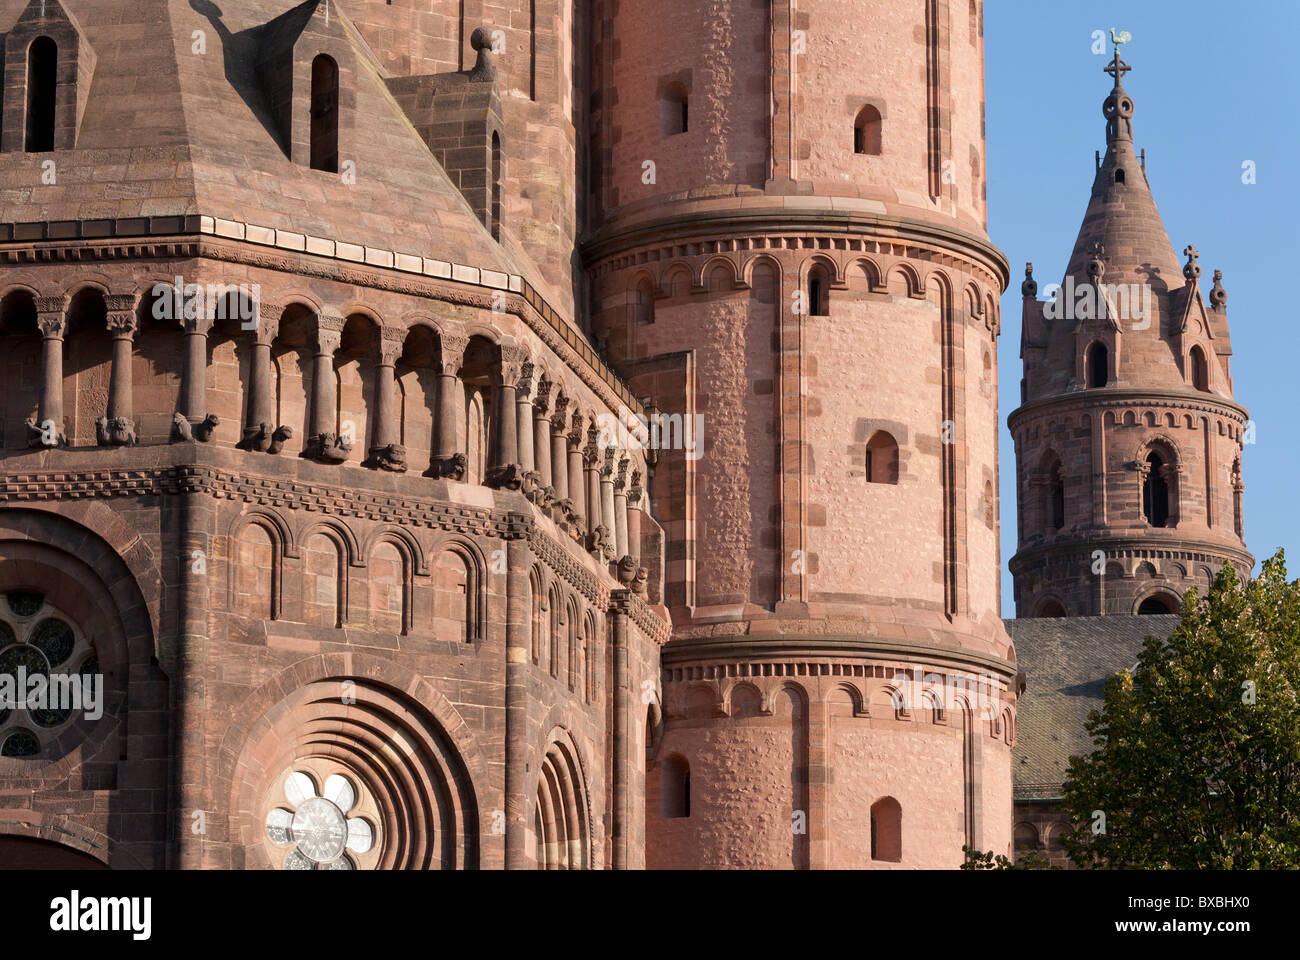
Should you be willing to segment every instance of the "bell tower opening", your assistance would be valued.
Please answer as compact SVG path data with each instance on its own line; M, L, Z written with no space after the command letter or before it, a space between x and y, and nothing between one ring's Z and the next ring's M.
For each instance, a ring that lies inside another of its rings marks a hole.
M1168 482L1164 475L1166 464L1160 454L1153 452L1147 458L1148 471L1143 484L1143 513L1149 525L1156 527L1166 527L1169 519L1169 493Z

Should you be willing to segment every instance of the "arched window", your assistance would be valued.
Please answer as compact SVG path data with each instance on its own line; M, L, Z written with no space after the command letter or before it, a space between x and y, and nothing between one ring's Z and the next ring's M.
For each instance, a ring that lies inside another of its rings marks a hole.
M1208 367L1205 355L1200 346L1192 346L1190 354L1192 381L1194 389L1205 392L1209 392Z
M1036 616L1040 618L1062 618L1066 616L1066 612L1062 604L1058 601L1054 599L1049 599L1042 602L1039 607Z
M813 316L829 316L829 292L830 280L828 270L821 264L815 264L809 271L807 282L806 297L806 311Z
M1166 527L1169 516L1169 491L1165 461L1159 453L1153 452L1147 456L1147 474L1143 483L1143 514L1148 523L1154 527Z
M984 487L983 503L984 515L984 522L987 527L993 529L994 523L995 505L993 487L991 481L986 481Z
M58 50L56 43L51 38L42 36L33 41L29 49L27 80L27 106L25 150L29 152L46 152L54 150Z
M1108 382L1108 350L1104 344L1098 342L1092 344L1088 349L1086 357L1087 383L1089 388L1105 387Z
M322 54L315 58L312 65L310 112L310 165L312 169L334 173L338 172L339 73L336 63L329 56Z
M1013 832L1013 847L1018 852L1022 850L1037 850L1040 846L1038 830L1031 824L1021 822L1015 825Z
M691 787L689 762L683 757L675 754L665 759L661 774L661 819L690 818Z
M901 807L895 798L883 797L870 807L870 837L871 859L890 862L901 862Z
M675 81L667 85L661 99L661 132L664 137L688 132L689 124L689 113L688 94L684 84Z
M494 131L492 135L491 152L491 233L494 239L499 241L502 213L502 154L499 133Z
M634 293L633 311L635 322L644 324L653 323L654 319L653 287L649 278L644 277L637 283Z
M1118 184L1122 184L1126 182L1126 176L1123 168L1116 168L1114 175L1114 182Z
M881 114L877 108L869 104L860 110L855 120L854 131L854 153L861 155L879 156L882 152Z
M1177 613L1179 609L1178 600L1167 594L1158 593L1145 598L1140 604L1137 611L1137 615L1164 615Z
M865 475L869 483L897 484L899 475L898 446L894 438L887 431L878 431L869 438L866 446L865 461Z

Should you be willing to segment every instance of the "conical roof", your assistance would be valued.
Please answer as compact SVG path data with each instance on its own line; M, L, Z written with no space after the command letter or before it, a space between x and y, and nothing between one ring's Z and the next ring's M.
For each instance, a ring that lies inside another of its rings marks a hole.
M1151 283L1155 293L1182 286L1181 265L1156 206L1142 164L1134 150L1132 138L1133 101L1122 85L1122 75L1130 69L1119 57L1118 45L1114 59L1105 69L1115 77L1114 87L1102 105L1107 122L1107 150L1094 179L1090 200L1066 271L1077 283L1088 281L1088 263L1097 244L1102 246L1105 283Z

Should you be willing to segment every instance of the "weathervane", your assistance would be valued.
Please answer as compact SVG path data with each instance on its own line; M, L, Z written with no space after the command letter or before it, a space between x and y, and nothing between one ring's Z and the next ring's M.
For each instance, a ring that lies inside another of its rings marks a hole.
M1117 87L1122 86L1122 76L1130 71L1131 67L1120 58L1120 46L1131 41L1131 34L1127 31L1120 31L1118 34L1113 26L1110 30L1110 35L1114 48L1114 57L1113 62L1104 67L1104 71L1113 77Z

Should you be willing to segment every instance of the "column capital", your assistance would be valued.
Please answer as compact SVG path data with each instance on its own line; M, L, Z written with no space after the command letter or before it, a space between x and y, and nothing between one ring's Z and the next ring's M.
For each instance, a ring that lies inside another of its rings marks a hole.
M318 316L313 338L316 354L332 356L338 349L341 343L342 330L345 322L343 316L336 314L323 313Z
M571 425L568 434L568 440L576 448L580 449L586 432L584 426L587 419L583 413L578 410L574 410L571 419Z
M380 366L393 367L403 351L406 338L406 331L386 327L381 329L378 347L378 362Z
M469 336L455 332L439 332L439 363L442 376L455 376L459 371L462 365L465 352L469 344Z
M641 484L642 478L641 470L632 470L628 493L629 503L632 505L640 505L644 490Z
M34 298L35 311L39 314L65 314L70 302L66 296L55 296L53 297L38 297Z
M536 395L533 402L535 415L538 419L546 419L550 400L550 395L554 384L543 375L536 387Z
M604 449L602 458L599 466L602 482L608 478L612 483L615 470L615 448L611 446Z
M630 461L628 457L622 457L618 459L617 468L617 476L615 482L615 490L620 493L627 488L628 472Z
M185 316L181 320L182 327L187 334L201 334L205 336L209 333L212 327L213 320L205 304L196 317Z
M107 313L106 322L107 329L116 337L131 339L138 330L138 318L134 310L111 310Z
M504 344L499 347L501 382L512 387L518 383L525 364L529 364L529 354L523 346L516 344Z
M67 320L65 314L61 311L57 313L50 313L42 312L38 313L38 327L44 339L51 340L62 340L66 331Z
M254 302L255 317L253 327L249 329L250 334L255 343L269 345L278 333L279 324L287 305L282 303L260 298Z
M562 395L557 395L553 405L552 424L557 432L563 433L566 427L567 407L570 399Z
M111 294L104 297L106 310L110 314L121 312L135 313L139 306L140 296L138 292L130 294Z
M517 392L516 399L520 401L528 400L537 368L529 359L521 364L516 383Z

